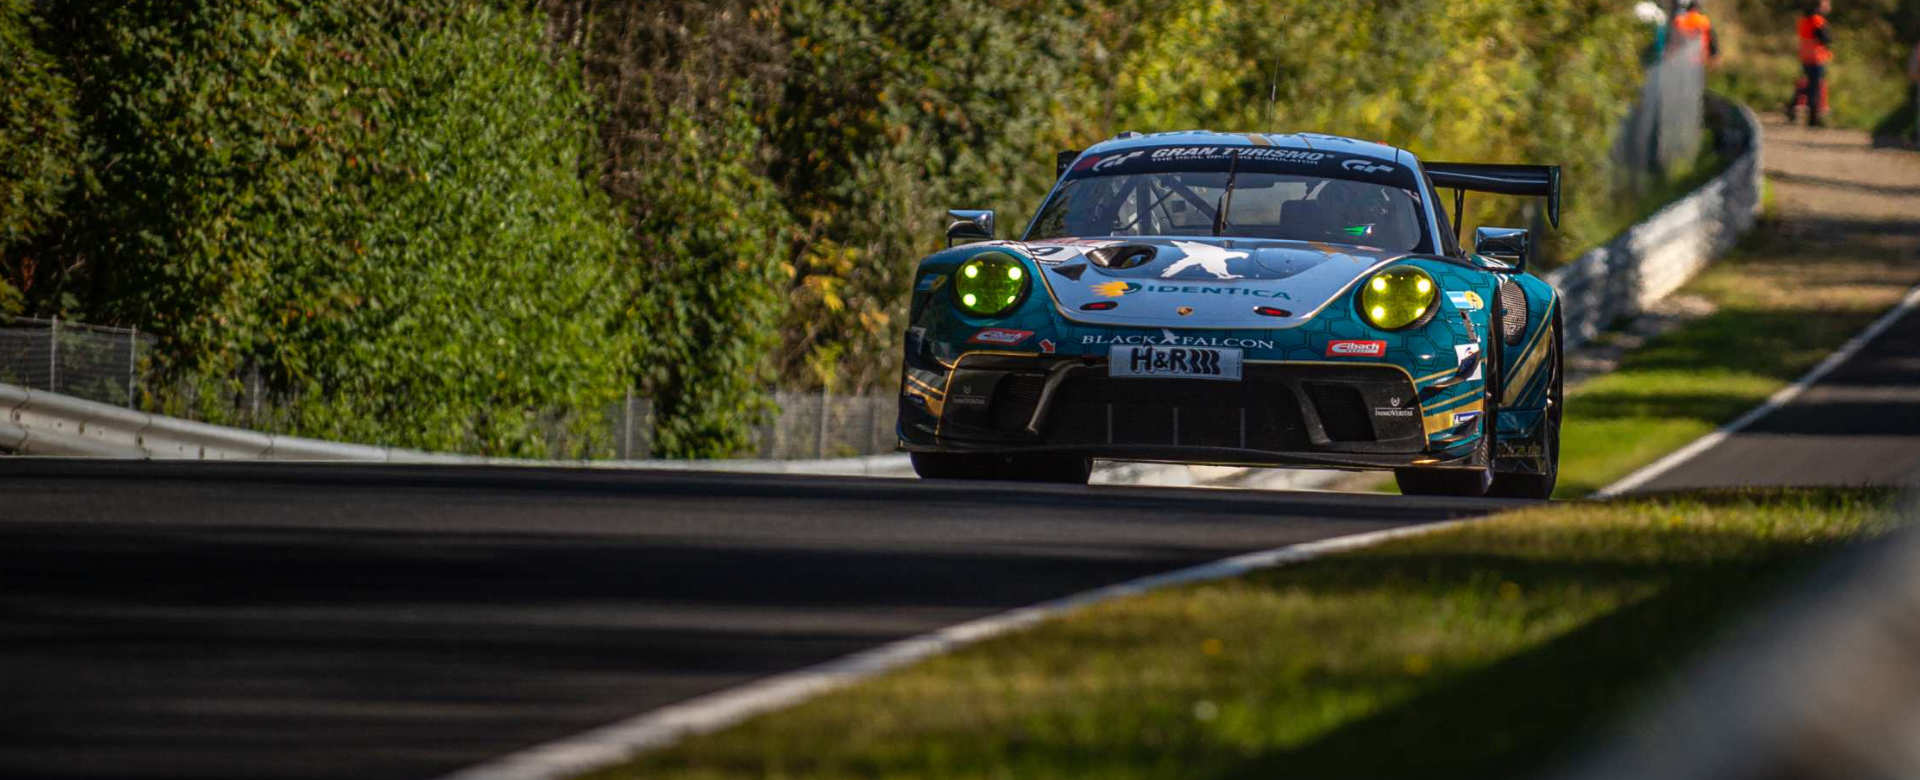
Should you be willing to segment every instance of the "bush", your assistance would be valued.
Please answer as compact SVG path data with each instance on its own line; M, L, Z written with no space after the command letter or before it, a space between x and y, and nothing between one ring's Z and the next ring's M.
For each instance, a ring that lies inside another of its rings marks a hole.
M1053 154L1131 129L1319 130L1389 140L1433 158L1565 164L1568 227L1547 240L1560 255L1604 241L1634 204L1616 205L1607 164L1612 132L1640 81L1638 57L1644 35L1624 10L1599 0L1540 0L1498 5L1448 0L1359 5L1193 0L1039 4L1000 0L962 0L938 6L897 0L851 3L834 0L672 0L643 7L548 0L561 40L587 50L593 79L612 116L601 134L613 160L614 191L638 219L642 240L664 246L705 246L711 263L754 262L760 243L701 242L713 225L684 219L658 192L620 186L619 181L703 182L703 193L748 205L785 239L773 255L788 272L774 363L784 383L852 393L892 388L908 280L916 257L940 246L940 218L947 207L993 207L1001 213L1003 235L1017 234L1053 179ZM634 139L661 139L686 124L731 134L750 116L761 155L634 155ZM1517 199L1477 198L1467 221L1527 222L1526 206Z
M605 449L588 433L626 384L634 335L621 323L625 236L615 210L589 177L596 165L587 97L570 70L550 62L537 25L523 13L476 3L255 3L238 0L171 1L105 6L74 2L55 8L65 60L76 70L92 139L111 153L90 171L97 183L62 240L89 261L61 285L84 292L91 317L140 324L163 337L163 370L200 388L201 415L223 419L222 391L250 364L295 404L292 432L335 439L502 454L547 455L552 418L569 409L561 454Z
M37 264L31 255L15 255L21 244L42 231L58 217L61 198L72 183L79 152L79 133L73 117L73 91L71 83L61 75L53 58L39 48L35 38L40 26L27 0L0 0L0 315L19 313L24 304L20 290L36 273Z

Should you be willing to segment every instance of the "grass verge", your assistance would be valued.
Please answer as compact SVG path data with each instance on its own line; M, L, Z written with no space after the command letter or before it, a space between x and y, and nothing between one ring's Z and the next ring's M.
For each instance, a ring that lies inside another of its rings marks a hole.
M1818 489L1699 493L1616 502L1542 505L1465 526L1221 582L1167 590L1089 608L1023 633L1001 637L592 775L596 778L1085 777L1278 777L1513 776L1558 760L1660 681L1738 613L1848 540L1884 529L1892 492Z
M1920 270L1898 242L1877 242L1868 235L1844 242L1824 241L1797 233L1791 223L1765 221L1744 240L1741 248L1715 263L1681 291L1711 301L1715 313L1672 330L1627 355L1616 370L1569 390L1558 497L1582 497L1737 417L1807 371L1892 306L1920 279Z

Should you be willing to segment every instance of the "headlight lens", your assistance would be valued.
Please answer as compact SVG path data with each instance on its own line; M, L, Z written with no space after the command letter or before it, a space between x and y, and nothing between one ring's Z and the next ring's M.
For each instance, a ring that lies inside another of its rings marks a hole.
M1010 310L1022 300L1029 290L1031 279L1024 266L1018 259L1004 252L985 252L969 259L956 269L950 286L956 303L963 311L973 315L986 317L995 316Z
M1400 266L1381 271L1371 276L1363 283L1358 302L1362 317L1376 328L1387 330L1398 330L1420 322L1431 310L1438 294L1437 283L1425 272L1413 266Z

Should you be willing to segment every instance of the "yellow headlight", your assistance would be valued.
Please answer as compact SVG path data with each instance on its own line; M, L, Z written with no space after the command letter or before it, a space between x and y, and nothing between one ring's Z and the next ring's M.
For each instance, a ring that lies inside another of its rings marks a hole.
M1432 307L1437 296L1437 286L1427 273L1413 266L1398 266L1381 271L1372 276L1362 288L1359 298L1360 309L1364 318L1373 326L1385 330L1396 330L1407 327L1421 321Z

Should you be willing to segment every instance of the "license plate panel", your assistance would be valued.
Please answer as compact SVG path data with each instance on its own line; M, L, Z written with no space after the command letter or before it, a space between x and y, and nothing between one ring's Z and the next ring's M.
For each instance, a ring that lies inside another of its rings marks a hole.
M1243 349L1237 348L1196 347L1155 345L1113 345L1109 352L1109 376L1115 378L1174 378L1219 381L1240 381L1242 377Z

